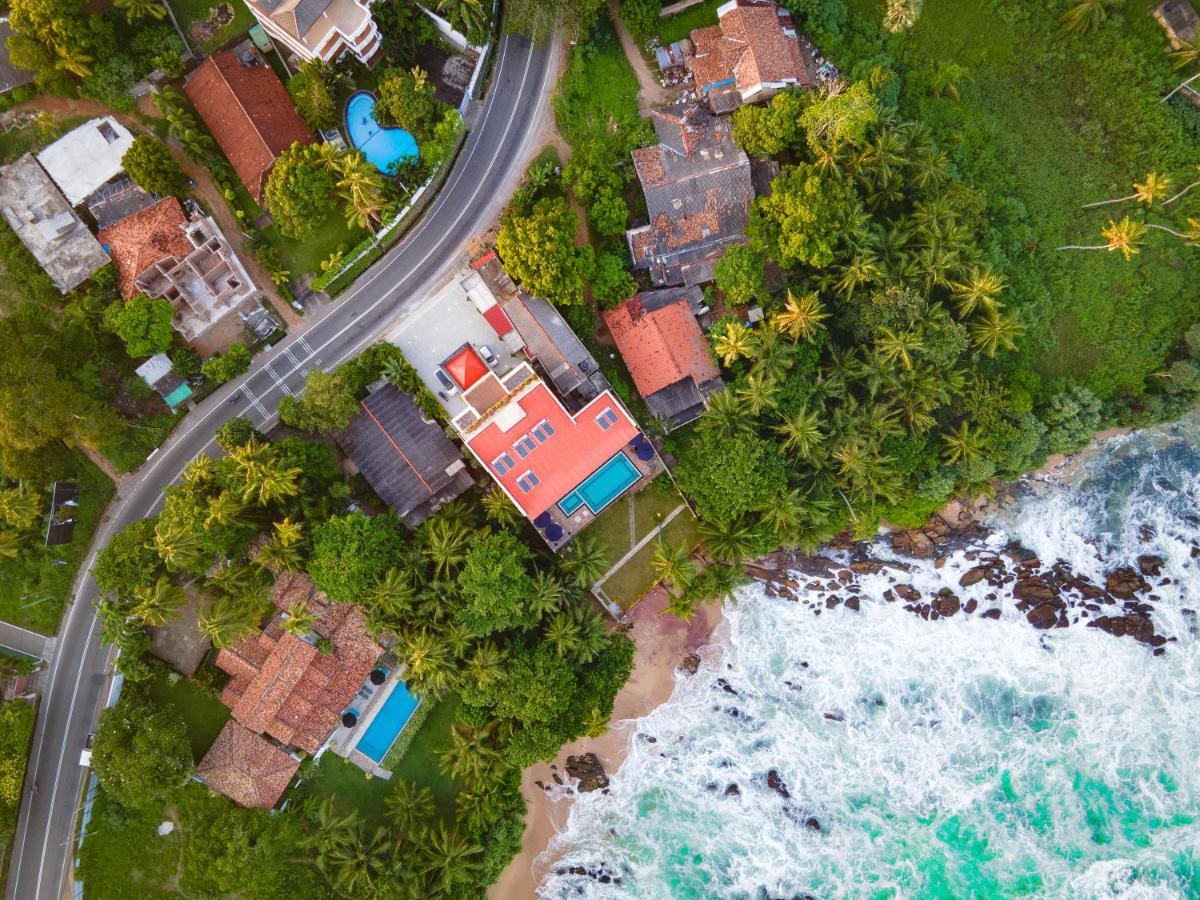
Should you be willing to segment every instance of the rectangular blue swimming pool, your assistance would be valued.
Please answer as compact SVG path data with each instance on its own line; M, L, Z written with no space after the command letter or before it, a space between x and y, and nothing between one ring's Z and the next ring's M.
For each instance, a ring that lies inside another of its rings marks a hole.
M560 508L566 514L571 514L585 502L593 514L597 514L637 481L640 477L640 472L623 452L619 452L558 503Z
M419 699L412 696L403 682L397 682L395 687L355 747L361 753L377 763L381 763L386 755L420 703Z

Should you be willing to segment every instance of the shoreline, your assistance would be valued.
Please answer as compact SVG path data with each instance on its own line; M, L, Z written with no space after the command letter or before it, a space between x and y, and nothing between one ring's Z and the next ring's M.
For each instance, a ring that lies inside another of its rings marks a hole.
M564 826L577 793L569 785L556 783L556 776L564 781L567 757L594 752L608 775L615 775L626 757L634 723L667 701L673 693L677 671L687 655L712 645L719 637L718 631L725 621L720 605L701 606L691 623L683 623L672 616L661 614L666 604L666 591L659 585L643 598L627 613L636 647L633 674L616 696L610 728L598 738L585 737L562 747L553 763L539 763L523 770L521 790L527 806L522 848L487 892L490 900L537 897L537 888L554 860L549 853L553 840ZM1054 454L1039 468L1008 484L1015 488L1026 480L1058 479L1064 467L1075 465L1098 453L1110 439L1133 433L1136 429L1125 427L1098 431L1086 447L1071 455ZM980 497L971 505L952 499L936 516L955 527L982 520L998 499ZM890 533L905 531L895 526L886 526ZM750 566L752 573L761 559Z

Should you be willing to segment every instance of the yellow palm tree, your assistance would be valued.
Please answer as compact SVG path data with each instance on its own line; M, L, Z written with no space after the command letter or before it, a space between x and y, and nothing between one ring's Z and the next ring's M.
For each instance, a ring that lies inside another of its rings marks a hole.
M1127 261L1140 251L1140 246L1144 241L1146 227L1143 223L1134 221L1127 216L1118 222L1113 220L1101 231L1101 236L1107 241L1103 245L1064 245L1058 250L1102 250L1110 252L1119 251Z
M725 323L723 330L714 333L713 340L714 350L725 366L730 366L739 359L750 356L754 344L752 332L746 325L738 321Z
M783 333L795 340L810 340L817 332L823 320L829 318L829 314L823 312L819 297L815 292L811 292L798 299L792 293L789 288L784 309L774 315L771 321L773 326Z
M1142 182L1133 182L1134 193L1118 198L1085 204L1082 208L1086 209L1130 201L1144 202L1147 206L1152 206L1155 201L1163 198L1171 186L1171 179L1169 175L1157 173L1152 171L1146 175Z
M997 305L996 299L1005 287L1005 281L1003 277L985 269L974 268L963 282L951 283L951 295L960 316L968 316L980 309L995 309Z
M1024 327L1013 318L993 310L969 327L972 342L988 357L993 357L1000 348L1015 350L1015 341L1024 331Z

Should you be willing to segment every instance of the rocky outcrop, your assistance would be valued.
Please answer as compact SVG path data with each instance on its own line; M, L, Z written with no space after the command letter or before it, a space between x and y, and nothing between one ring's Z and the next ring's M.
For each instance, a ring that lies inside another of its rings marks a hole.
M589 792L609 787L609 779L602 764L594 753L588 752L577 756L573 755L567 757L565 768L567 775L578 780L578 791L583 792Z
M700 657L694 652L686 655L679 666L679 670L688 675L693 675L697 672L701 662Z

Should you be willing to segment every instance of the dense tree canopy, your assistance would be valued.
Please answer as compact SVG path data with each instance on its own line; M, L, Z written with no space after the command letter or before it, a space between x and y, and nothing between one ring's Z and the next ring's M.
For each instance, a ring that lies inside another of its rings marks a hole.
M98 778L105 791L125 806L137 808L152 804L165 792L182 784L192 770L193 764L186 726L180 714L173 708L156 703L135 687L129 685L118 704L103 711L93 745L92 762Z
M165 352L170 348L173 338L172 321L175 313L169 301L161 298L150 298L142 293L128 300L114 302L105 313L105 325L123 341L130 357L139 358Z
M308 572L317 586L336 600L350 603L360 602L404 550L405 542L399 521L389 516L365 516L360 513L330 518L314 527L312 557L308 565Z
M150 193L166 196L183 196L189 192L188 180L179 164L171 154L165 143L153 136L143 134L135 137L133 142L122 157L121 165L137 185ZM154 0L159 9L164 8Z
M264 192L264 202L282 233L295 238L303 238L328 217L336 180L328 167L321 159L316 145L297 144L282 152L270 170Z
M497 240L497 248L509 272L529 291L558 304L568 305L582 303L585 282L593 276L594 260L591 248L575 246L575 236L579 223L564 198L547 197L537 201L527 214L513 213L503 218Z

